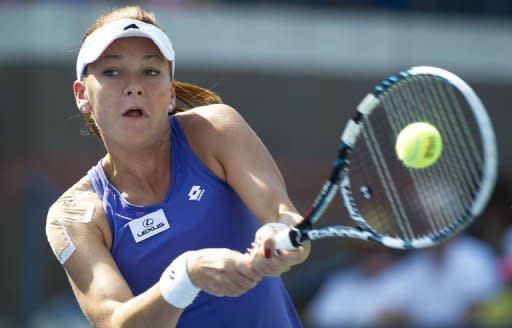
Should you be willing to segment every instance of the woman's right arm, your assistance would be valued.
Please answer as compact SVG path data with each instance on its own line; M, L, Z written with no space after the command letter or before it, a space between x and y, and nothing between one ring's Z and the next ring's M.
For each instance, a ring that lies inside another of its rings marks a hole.
M46 227L47 236L52 249L64 268L76 298L84 314L95 327L138 327L147 326L149 322L152 327L174 327L183 309L175 307L168 303L161 294L160 281L144 292L134 297L130 289L115 263L109 250L111 245L109 226L100 200L92 190L87 179L83 179L62 195L49 210ZM238 296L254 286L262 277L252 271L249 256L225 249L206 249L190 252L186 268L194 285L211 294L218 296Z
M182 311L168 304L161 295L158 282L145 292L135 297L118 269L109 250L110 242L105 234L105 229L109 229L101 203L86 179L82 179L54 203L48 213L46 228L48 240L55 254L63 266L77 300L83 312L91 323L96 327L140 327L151 321L151 327L174 327Z

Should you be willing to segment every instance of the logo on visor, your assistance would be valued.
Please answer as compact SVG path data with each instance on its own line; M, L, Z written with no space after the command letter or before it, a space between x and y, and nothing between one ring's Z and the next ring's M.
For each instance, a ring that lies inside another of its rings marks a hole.
M139 29L139 27L135 24L133 23L123 28L123 30L134 29Z

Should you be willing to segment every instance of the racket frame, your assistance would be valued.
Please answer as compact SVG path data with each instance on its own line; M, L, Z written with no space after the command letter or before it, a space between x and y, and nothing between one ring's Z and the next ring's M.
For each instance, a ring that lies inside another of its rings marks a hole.
M498 156L496 145L496 140L490 119L482 103L476 94L467 83L454 74L443 69L430 66L417 66L389 77L375 86L375 91L366 95L357 107L356 113L347 123L341 136L338 148L338 157L333 163L332 173L324 185L310 208L303 217L303 221L288 230L281 231L274 237L276 249L293 249L298 247L307 240L315 240L330 237L345 237L376 242L390 248L402 249L423 248L433 246L466 228L484 209L493 191L497 176ZM449 82L462 93L472 110L483 144L484 165L482 169L482 183L476 196L464 215L436 234L417 238L410 240L404 240L379 234L368 224L358 209L352 194L352 190L348 176L349 155L359 136L362 129L364 120L377 108L380 102L380 98L388 88L392 87L403 79L415 75L426 75L435 76ZM330 225L312 228L314 224L323 214L339 189L349 215L356 225L355 227L342 225Z

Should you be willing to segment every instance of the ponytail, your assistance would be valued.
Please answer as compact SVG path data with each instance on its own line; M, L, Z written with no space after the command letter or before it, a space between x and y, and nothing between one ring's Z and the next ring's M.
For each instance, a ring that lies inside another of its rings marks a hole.
M176 81L176 85L175 89L176 93L176 98L182 103L176 107L175 112L181 112L195 107L200 106L219 103L223 102L220 96L212 91L198 86L190 83Z

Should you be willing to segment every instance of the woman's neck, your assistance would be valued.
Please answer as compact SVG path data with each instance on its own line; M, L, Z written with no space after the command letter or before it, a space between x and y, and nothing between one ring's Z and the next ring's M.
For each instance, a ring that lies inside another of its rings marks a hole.
M125 199L131 203L139 205L149 205L156 204L164 200L170 186L171 172L171 159L170 142L169 138L163 138L163 141L152 147L137 150L132 149L125 151L119 148L114 151L110 150L104 158L102 162L103 168L109 180L120 192Z

